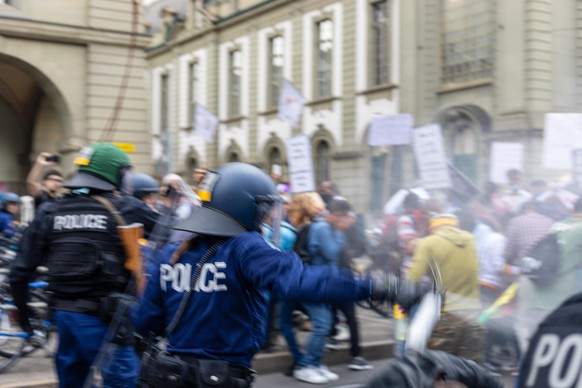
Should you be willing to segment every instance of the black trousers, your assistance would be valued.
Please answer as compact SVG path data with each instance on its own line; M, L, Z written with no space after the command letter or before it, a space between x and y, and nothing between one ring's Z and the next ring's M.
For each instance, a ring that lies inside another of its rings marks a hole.
M355 304L351 302L350 303L340 304L336 304L332 305L334 313L334 319L335 321L331 331L333 331L337 322L337 311L341 311L346 318L346 323L348 324L350 335L350 339L351 353L352 357L357 357L361 356L361 350L359 338L359 329L358 324L355 313Z

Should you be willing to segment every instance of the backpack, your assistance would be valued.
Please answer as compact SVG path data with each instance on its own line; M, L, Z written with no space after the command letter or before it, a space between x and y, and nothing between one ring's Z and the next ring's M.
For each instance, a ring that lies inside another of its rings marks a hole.
M522 259L522 271L534 284L537 288L546 288L552 285L555 281L559 281L559 277L558 279L561 258L557 233L550 233L537 242L530 250L527 256Z
M310 264L313 258L312 258L308 251L309 233L312 222L305 224L298 228L293 248L293 252L294 250L300 258L303 263L306 264Z

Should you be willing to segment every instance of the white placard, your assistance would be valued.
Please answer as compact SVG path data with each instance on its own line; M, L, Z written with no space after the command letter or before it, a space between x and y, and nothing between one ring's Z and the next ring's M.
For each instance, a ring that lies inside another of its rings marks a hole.
M210 144L213 140L214 133L219 122L218 117L208 110L207 108L200 104L196 104L196 107L193 120L194 120L194 126L193 130L195 134L199 135L204 138Z
M278 116L280 119L289 123L294 127L297 125L301 116L305 100L305 99L301 93L290 81L283 79L281 86L279 97L278 112Z
M287 152L289 164L289 174L291 189L291 193L312 192L316 191L311 154L311 145L310 138L306 135L300 135L288 139L286 143Z
M411 134L413 126L413 116L410 114L402 114L398 115L386 115L373 117L370 127L368 138L368 144L371 146L394 145L405 145L411 143Z
M490 180L495 183L505 184L508 183L507 176L507 171L511 169L517 169L523 172L523 144L519 143L501 142L493 142L491 146L490 161Z
M572 150L582 147L582 114L574 113L550 113L545 115L544 140L543 165L547 168L568 169L572 168Z
M413 146L420 177L423 183L423 188L430 190L432 189L451 188L451 181L444 151L443 141L440 126L435 124L430 124L413 130Z

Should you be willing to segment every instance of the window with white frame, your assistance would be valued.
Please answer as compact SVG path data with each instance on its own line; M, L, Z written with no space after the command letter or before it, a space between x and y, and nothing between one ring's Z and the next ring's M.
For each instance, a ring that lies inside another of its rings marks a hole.
M389 80L389 29L390 25L389 12L389 0L378 0L371 2L371 30L369 42L370 64L370 86L375 86L388 84Z
M278 147L273 147L270 151L268 156L269 170L269 171L273 171L273 166L276 165L282 166L281 153Z
M495 3L488 0L441 0L441 28L442 84L459 83L488 78L493 75L494 33L494 9Z
M199 65L197 61L193 61L189 63L188 72L188 110L189 114L188 118L193 121L194 113L196 108L197 98L197 93L199 86Z
M240 105L241 107L241 86L242 64L242 53L239 49L230 51L229 56L229 95L228 112L230 117L235 117L240 116L241 112Z
M270 63L269 70L268 99L268 103L270 108L278 107L279 91L283 74L284 56L284 38L280 35L272 37L269 41L269 59Z
M332 62L333 46L334 42L333 37L333 21L330 19L324 19L317 23L316 51L315 55L316 83L315 92L316 98L322 98L331 96L332 92Z
M317 143L315 151L315 167L316 181L319 182L330 180L330 173L329 175L330 167L330 148L328 142L324 140L322 140Z

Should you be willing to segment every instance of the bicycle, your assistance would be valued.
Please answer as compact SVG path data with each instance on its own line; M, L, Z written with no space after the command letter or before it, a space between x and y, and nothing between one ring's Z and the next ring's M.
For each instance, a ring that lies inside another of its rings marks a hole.
M7 268L0 268L0 374L5 372L15 365L17 361L41 348L46 349L46 345L54 329L53 325L50 318L49 301L49 296L44 292L49 283L41 280L29 283L30 292L28 305L31 314L30 321L34 331L35 344L31 343L31 339L29 334L22 331L19 324L19 312L12 300L9 284L5 279L9 271Z

